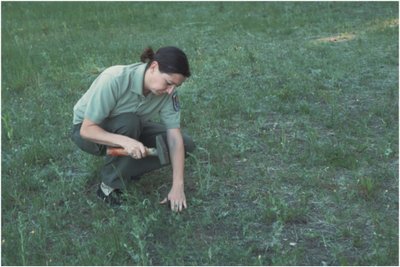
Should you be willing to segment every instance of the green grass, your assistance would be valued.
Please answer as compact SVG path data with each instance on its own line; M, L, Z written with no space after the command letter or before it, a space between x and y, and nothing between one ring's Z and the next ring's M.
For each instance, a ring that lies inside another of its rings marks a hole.
M7 265L398 265L398 184L398 32L398 2L262 2L164 3L2 2L2 115L2 207L1 264ZM114 211L98 201L95 194L101 160L79 151L69 139L73 106L103 68L113 65L137 63L141 50L148 45L154 46L175 45L186 51L190 59L193 75L180 89L183 126L195 138L198 148L186 164L186 192L189 208L179 215L157 204L169 191L171 180L169 167L144 176L142 181L128 184L128 205Z

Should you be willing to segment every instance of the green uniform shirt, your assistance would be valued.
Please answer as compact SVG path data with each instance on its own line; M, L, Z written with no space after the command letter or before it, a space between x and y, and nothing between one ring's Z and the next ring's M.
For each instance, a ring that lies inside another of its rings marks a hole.
M140 63L135 64L115 66L109 68L102 72L92 84L89 89L76 104L74 108L73 124L77 124L82 123L83 119L86 118L99 125L104 119L114 117L120 114L129 112L137 114L143 121L147 121L153 118L159 113L161 120L167 129L180 128L180 114L179 105L175 102L177 101L176 92L170 95L166 94L158 96L151 93L145 97L143 94L143 83L146 64Z

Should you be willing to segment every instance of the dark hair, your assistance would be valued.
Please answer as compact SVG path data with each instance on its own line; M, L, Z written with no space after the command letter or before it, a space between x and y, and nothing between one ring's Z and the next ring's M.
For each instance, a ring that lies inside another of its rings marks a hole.
M176 47L170 46L168 47L163 47L159 49L154 53L153 49L150 47L145 48L141 55L140 59L144 63L148 62L148 66L154 61L158 61L160 72L167 73L177 73L181 74L186 77L191 77L188 60L186 54L180 49Z

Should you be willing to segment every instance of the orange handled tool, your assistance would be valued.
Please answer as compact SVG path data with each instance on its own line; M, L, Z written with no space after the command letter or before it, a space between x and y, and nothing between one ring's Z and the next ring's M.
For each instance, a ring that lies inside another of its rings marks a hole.
M129 156L128 152L123 148L112 147L108 147L107 150L107 155L114 156ZM149 148L145 147L145 152L146 150L145 157L150 156L158 156L157 150L154 148Z
M146 149L146 153L145 157L150 156L156 156L159 158L161 165L166 165L170 163L169 151L168 150L163 137L161 136L163 135L159 135L157 136L156 137L156 147L158 148L144 148ZM123 148L108 147L107 150L107 155L112 156L129 156L128 152Z

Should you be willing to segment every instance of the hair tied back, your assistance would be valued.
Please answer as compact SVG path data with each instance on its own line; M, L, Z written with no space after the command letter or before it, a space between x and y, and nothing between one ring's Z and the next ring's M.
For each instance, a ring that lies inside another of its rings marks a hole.
M146 47L148 48L145 48L140 57L141 61L141 62L146 63L148 63L154 60L154 52L152 48L150 47Z

